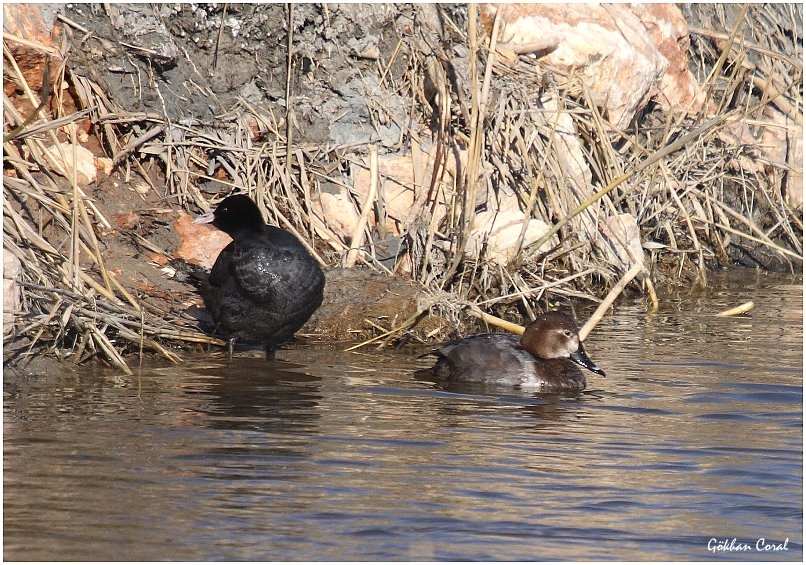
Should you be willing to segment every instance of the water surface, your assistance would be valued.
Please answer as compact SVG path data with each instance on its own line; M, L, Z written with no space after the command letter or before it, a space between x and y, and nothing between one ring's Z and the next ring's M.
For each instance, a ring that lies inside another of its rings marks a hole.
M712 280L708 293L667 295L658 311L649 315L641 303L620 303L585 342L590 357L608 372L606 379L590 373L588 390L578 398L549 398L513 391L444 390L412 375L428 363L411 352L342 352L338 348L300 347L281 352L275 364L252 358L225 359L188 355L182 367L149 365L133 377L91 368L60 376L25 376L13 371L4 372L4 558L11 560L358 560L569 560L592 559L659 560L803 560L802 399L802 278L759 275ZM751 299L758 307L748 316L718 319L713 313Z

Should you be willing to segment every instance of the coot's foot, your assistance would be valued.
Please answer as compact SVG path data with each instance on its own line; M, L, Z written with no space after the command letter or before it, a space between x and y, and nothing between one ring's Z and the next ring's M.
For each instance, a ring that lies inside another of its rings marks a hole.
M274 361L276 358L276 348L275 346L271 344L267 344L265 347L266 359L268 361Z

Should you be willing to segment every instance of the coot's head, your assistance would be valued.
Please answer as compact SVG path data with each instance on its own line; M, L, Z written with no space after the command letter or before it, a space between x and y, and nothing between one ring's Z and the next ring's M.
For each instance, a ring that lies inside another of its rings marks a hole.
M539 358L548 359L567 358L579 365L605 377L605 372L594 363L587 355L580 340L576 323L572 318L558 312L550 312L541 315L527 326L520 342L521 347Z
M256 203L246 195L239 194L226 197L214 211L197 217L193 223L209 223L233 237L238 232L260 231L265 224L263 217Z

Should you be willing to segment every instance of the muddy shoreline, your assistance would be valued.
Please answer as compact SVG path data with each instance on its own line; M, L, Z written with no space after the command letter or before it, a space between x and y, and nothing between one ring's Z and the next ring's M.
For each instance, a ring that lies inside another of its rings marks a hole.
M341 351L356 347L357 353L371 353L390 348L381 338L362 345L358 345L380 335L421 310L428 299L423 289L408 281L358 269L337 269L326 272L328 289L325 302L293 340L281 346L277 359L284 359L283 349L335 348ZM739 266L710 272L709 286L664 285L658 289L662 310L668 310L670 304L696 296L733 294L737 304L753 299L752 290L738 291L766 284L765 279L790 280L793 285L803 285L802 274L771 273ZM446 339L469 335L481 331L498 331L485 325L478 319L469 315L450 319L437 311L423 315L406 333L404 338L397 337L392 343L392 349L413 357L425 354ZM77 363L69 357L59 359L52 354L18 357L14 362L4 365L11 379L16 375L40 376L44 375L79 378L87 363ZM227 362L226 346L221 345L200 345L173 349L183 360L205 358L220 362ZM126 355L125 360L136 371L141 360L149 366L168 366L172 363L151 351L144 351L142 360L135 351ZM234 358L264 358L263 346L242 344L235 349ZM595 304L577 300L573 305L577 316L583 318L595 308ZM631 297L623 296L619 302L646 301L637 292ZM90 362L97 366L109 366L98 358ZM717 311L704 311L703 316L712 317ZM558 304L561 309L567 309L570 304ZM752 311L744 316L754 316Z

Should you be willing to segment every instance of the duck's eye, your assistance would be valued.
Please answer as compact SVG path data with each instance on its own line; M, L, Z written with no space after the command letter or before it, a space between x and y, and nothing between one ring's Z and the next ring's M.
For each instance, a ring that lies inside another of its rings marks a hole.
M572 332L569 330L564 330L564 332L563 332L566 337L571 338L572 336Z

